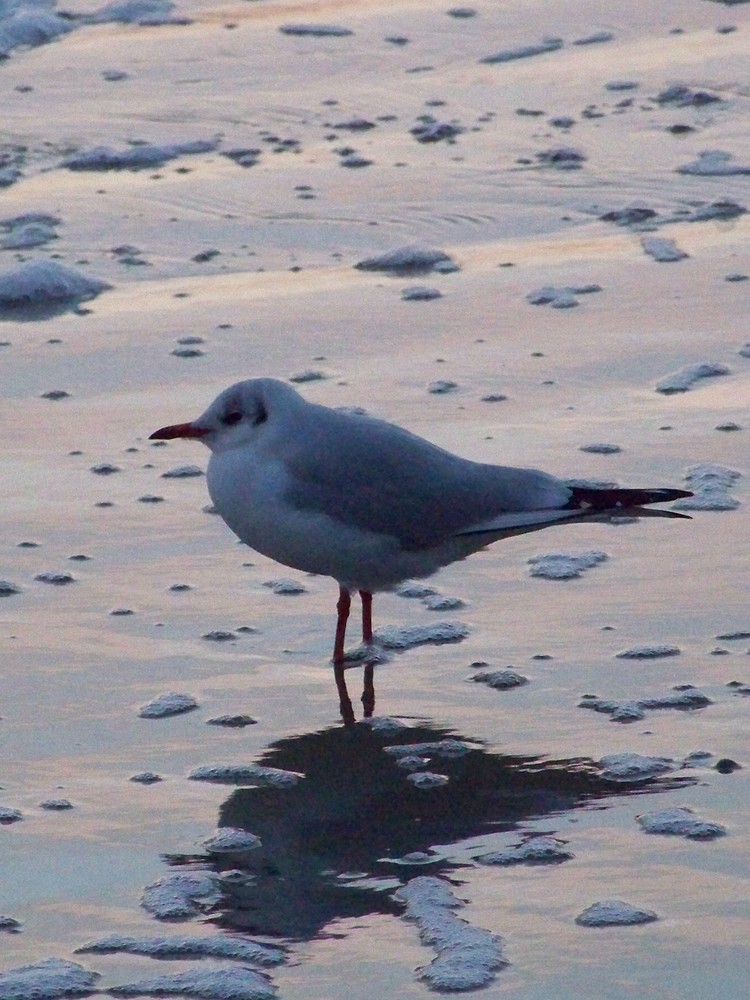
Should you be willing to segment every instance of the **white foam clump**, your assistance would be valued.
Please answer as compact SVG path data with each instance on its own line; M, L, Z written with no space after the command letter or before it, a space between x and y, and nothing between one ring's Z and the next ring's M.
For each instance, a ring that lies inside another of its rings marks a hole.
M42 961L10 969L0 973L0 1000L52 1000L52 998L77 995L87 995L95 991L95 983L100 978L98 973L88 971L81 965L57 958L51 958Z
M415 245L408 245L374 257L365 259L354 265L358 270L375 271L392 271L396 273L423 273L435 270L443 273L458 270L457 266L450 256L443 251Z
M406 581L398 586L395 591L398 596L409 599L422 599L436 594L437 592L433 586L417 581Z
M263 586L268 587L275 594L287 596L303 594L307 592L305 586L298 581L288 578L275 579L264 582Z
M590 444L580 446L579 450L583 452L598 454L613 454L621 452L621 447L615 444L594 442Z
M701 819L689 807L678 807L640 815L635 818L645 832L649 833L687 837L685 838L704 840L713 839L726 834L726 828L719 824Z
M204 356L205 352L198 347L188 346L180 346L173 349L170 353L174 356L184 358L192 358Z
M6 0L2 6L2 22L0 26L0 58L6 58L14 48L23 46L33 47L49 42L63 34L72 30L74 26L70 19L61 17L54 10L54 0Z
M727 198L722 198L711 203L702 205L693 210L688 216L676 216L674 221L679 221L681 217L690 222L710 221L714 220L725 221L736 218L747 213L747 209L738 203Z
M418 773L412 773L407 776L407 780L411 782L416 787L422 789L429 789L441 787L447 784L450 780L448 776L432 772L425 771Z
M394 893L394 899L406 905L404 917L417 924L421 942L435 946L438 956L429 964L418 971L419 976L429 987L438 991L453 992L473 990L487 985L495 979L495 973L509 963L502 953L502 940L483 928L473 927L453 912L464 904L452 893L447 881L431 876L417 876Z
M463 599L446 595L434 594L423 599L423 603L428 610L435 611L447 611L459 609L465 606L465 602Z
M655 387L655 391L666 395L690 391L695 383L703 379L727 375L731 373L727 366L719 363L708 362L686 366L660 380Z
M163 473L161 478L186 478L199 477L204 475L204 470L195 465L183 465L171 469Z
M325 380L330 377L324 370L308 368L289 376L289 381L295 384L303 384Z
M191 23L189 19L172 13L174 5L170 0L113 0L92 14L85 17L83 21L90 24L117 22L127 24L150 25L185 24Z
M79 953L107 953L120 952L160 958L199 958L203 957L232 958L264 966L276 965L285 961L285 953L279 949L246 937L218 935L207 937L184 935L177 935L161 937L139 937L117 934L112 934L86 943L75 950Z
M378 859L380 863L390 864L404 866L409 866L433 864L437 861L442 860L442 856L438 854L419 851L414 851L397 858L391 857L385 857Z
M440 379L429 383L427 387L428 393L441 395L452 392L458 388L458 384L451 380Z
M681 651L677 646L666 644L635 645L617 653L615 658L626 659L649 659L669 657L679 655Z
M129 780L135 783L146 785L149 785L161 782L163 778L155 772L149 771L143 771L132 775Z
M191 711L198 707L198 703L193 696L182 693L168 692L158 696L140 708L137 715L142 718L162 718Z
M2 238L0 245L3 249L31 249L57 238L55 227L61 222L58 218L38 213L29 213L13 218L5 219L0 221L0 228L7 230L7 235Z
M364 718L360 720L359 724L370 728L374 733L387 736L400 732L409 728L405 723L393 717L385 716L373 716L375 717Z
M632 752L622 752L604 756L598 762L602 777L608 780L623 782L643 781L661 774L667 773L675 769L675 762L669 758L643 755Z
M206 724L216 726L231 728L242 728L246 726L256 724L257 720L246 714L237 714L225 713L206 720Z
M412 286L402 290L401 297L403 301L429 301L442 297L440 290L432 287L424 286Z
M544 150L535 154L536 158L543 167L549 167L560 170L569 170L580 169L587 158L580 150L570 146L559 146Z
M197 915L207 907L216 904L220 898L220 885L218 877L214 873L203 872L177 871L167 874L145 887L141 897L141 906L158 919L170 920L187 919Z
M204 765L194 768L188 775L189 780L199 780L220 783L251 786L290 787L294 786L305 776L301 773L255 764L225 764Z
M94 171L144 168L158 166L181 155L205 153L214 150L217 145L216 141L198 140L189 142L160 145L145 144L129 146L121 150L101 146L74 154L62 161L62 166L75 171Z
M442 644L458 642L466 638L470 632L467 625L457 622L440 622L432 625L400 627L386 627L377 631L376 638L379 644L386 649L395 650L406 650L424 644Z
M587 45L604 43L613 40L615 36L611 31L595 31L588 35L583 36L574 40L572 44L580 46Z
M75 581L73 575L65 571L46 571L35 575L35 580L57 586L63 586Z
M255 835L245 830L232 827L226 827L218 830L215 834L203 841L204 848L210 853L218 854L223 853L241 853L259 849L262 845L261 839Z
M50 259L23 263L16 268L3 272L0 276L0 306L10 308L27 305L46 304L65 301L90 299L111 287L108 283L95 278L89 278Z
M481 864L488 865L543 864L557 863L571 859L574 855L563 846L565 842L552 837L544 836L534 837L519 845L509 847L482 855L474 859Z
M353 34L352 30L342 26L317 23L295 23L282 25L278 29L282 34L301 36L326 37L346 37Z
M429 765L430 761L429 757L423 757L413 754L397 758L396 765L406 771L416 771L425 768Z
M578 925L593 927L634 925L652 922L658 919L658 915L653 911L640 908L620 900L603 900L592 904L574 919Z
M427 755L448 758L458 758L471 751L472 747L462 741L447 738L439 741L388 746L383 748L388 754L398 758L415 755L420 756Z
M673 505L675 510L735 510L741 503L729 494L729 488L743 475L735 470L722 466L703 463L689 468L684 476L689 489L693 492L693 496L680 499Z
M637 700L624 700L604 699L588 694L581 697L578 707L585 708L610 715L612 721L624 723L639 721L645 718L645 710Z
M704 707L712 703L710 698L697 688L688 685L683 687L676 688L674 692L666 695L641 699L639 703L646 709L670 708L688 709Z
M485 57L480 60L481 63L493 65L531 57L555 51L563 46L563 40L556 37L548 37L543 39L538 43L533 43L510 49L502 50L490 56Z
M16 167L11 165L12 166L0 167L0 189L11 186L23 176L21 170Z
M237 634L229 630L215 629L203 634L202 638L208 641L219 642L223 642L234 641L238 638Z
M347 663L352 665L359 664L363 664L378 665L390 661L390 656L385 649L375 644L362 642L358 646L349 649L345 651L345 659Z
M591 695L583 695L578 707L585 708L610 715L613 721L622 722L638 721L644 718L646 710L672 708L682 710L691 710L705 707L711 704L711 699L696 688L689 686L666 695L634 700L622 700L604 699Z
M722 633L715 636L716 639L722 641L736 641L750 639L750 631L742 630L733 630L733 631Z
M739 164L732 162L732 154L719 150L707 150L700 153L697 159L676 168L676 172L683 174L702 176L725 176L750 174L750 164Z
M276 989L264 974L251 968L231 966L206 969L193 969L112 987L109 992L116 996L139 997L144 995L200 997L204 1000L272 1000L276 995Z
M680 83L675 83L670 85L656 96L655 101L661 105L672 105L678 107L703 107L708 104L716 103L722 99L715 94L704 90L696 90Z
M51 799L46 799L39 803L39 808L49 811L66 811L74 808L73 804L66 798L49 798Z
M481 671L475 674L471 678L472 681L485 684L490 687L497 690L504 690L524 685L528 682L528 678L510 668L506 668L495 671Z
M577 295L601 291L601 286L593 283L579 285L558 287L552 286L544 286L526 295L526 300L533 305L549 305L553 308L570 308L578 305Z
M644 252L658 262L676 262L689 257L690 255L677 247L675 240L662 237L646 236L641 239L641 245Z
M596 550L591 550L578 553L560 552L538 555L530 558L528 562L531 566L530 575L553 580L562 580L580 577L583 572L608 559L607 553Z

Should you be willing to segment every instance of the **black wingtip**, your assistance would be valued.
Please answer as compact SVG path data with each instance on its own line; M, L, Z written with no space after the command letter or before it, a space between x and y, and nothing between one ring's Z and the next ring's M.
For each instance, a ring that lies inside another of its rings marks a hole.
M629 488L609 488L579 487L573 486L571 490L571 496L567 506L574 509L583 509L588 508L593 511L612 511L625 508L642 507L652 504L660 504L693 496L692 492L680 489L668 488L639 489Z
M660 489L646 490L644 492L654 497L646 502L665 502L694 496L693 492L685 490L669 488L664 488Z

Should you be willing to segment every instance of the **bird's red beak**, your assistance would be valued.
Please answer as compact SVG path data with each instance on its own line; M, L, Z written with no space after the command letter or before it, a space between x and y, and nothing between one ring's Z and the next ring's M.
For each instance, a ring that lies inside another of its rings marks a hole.
M208 433L208 429L201 427L194 423L188 422L180 424L166 426L155 431L149 436L149 440L157 439L164 440L179 438L200 439Z

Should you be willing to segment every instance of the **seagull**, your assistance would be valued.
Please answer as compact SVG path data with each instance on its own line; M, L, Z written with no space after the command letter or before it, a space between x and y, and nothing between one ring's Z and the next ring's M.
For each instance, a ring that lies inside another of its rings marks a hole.
M453 454L396 425L355 412L337 410L308 401L291 386L273 378L255 378L236 383L221 392L200 417L190 422L164 426L150 435L150 440L195 439L211 450L206 483L215 508L232 531L248 546L280 563L308 573L333 577L339 584L333 663L340 668L345 661L344 643L353 592L359 591L362 610L362 638L366 648L373 644L372 601L374 592L389 590L408 579L426 577L500 539L558 524L607 520L619 516L684 518L688 515L649 506L693 495L687 491L669 488L633 489L572 485L543 471L475 462Z

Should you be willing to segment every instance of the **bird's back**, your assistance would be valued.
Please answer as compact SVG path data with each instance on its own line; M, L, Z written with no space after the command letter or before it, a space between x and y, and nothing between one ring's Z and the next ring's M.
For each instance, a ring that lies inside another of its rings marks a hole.
M396 537L404 549L423 549L438 545L456 533L503 513L553 507L564 503L570 491L558 479L536 470L510 468L479 463L458 457L403 429L369 417L348 414L309 404L312 411L303 432L287 436L283 458L291 475L285 496L296 507L328 514L350 526Z

